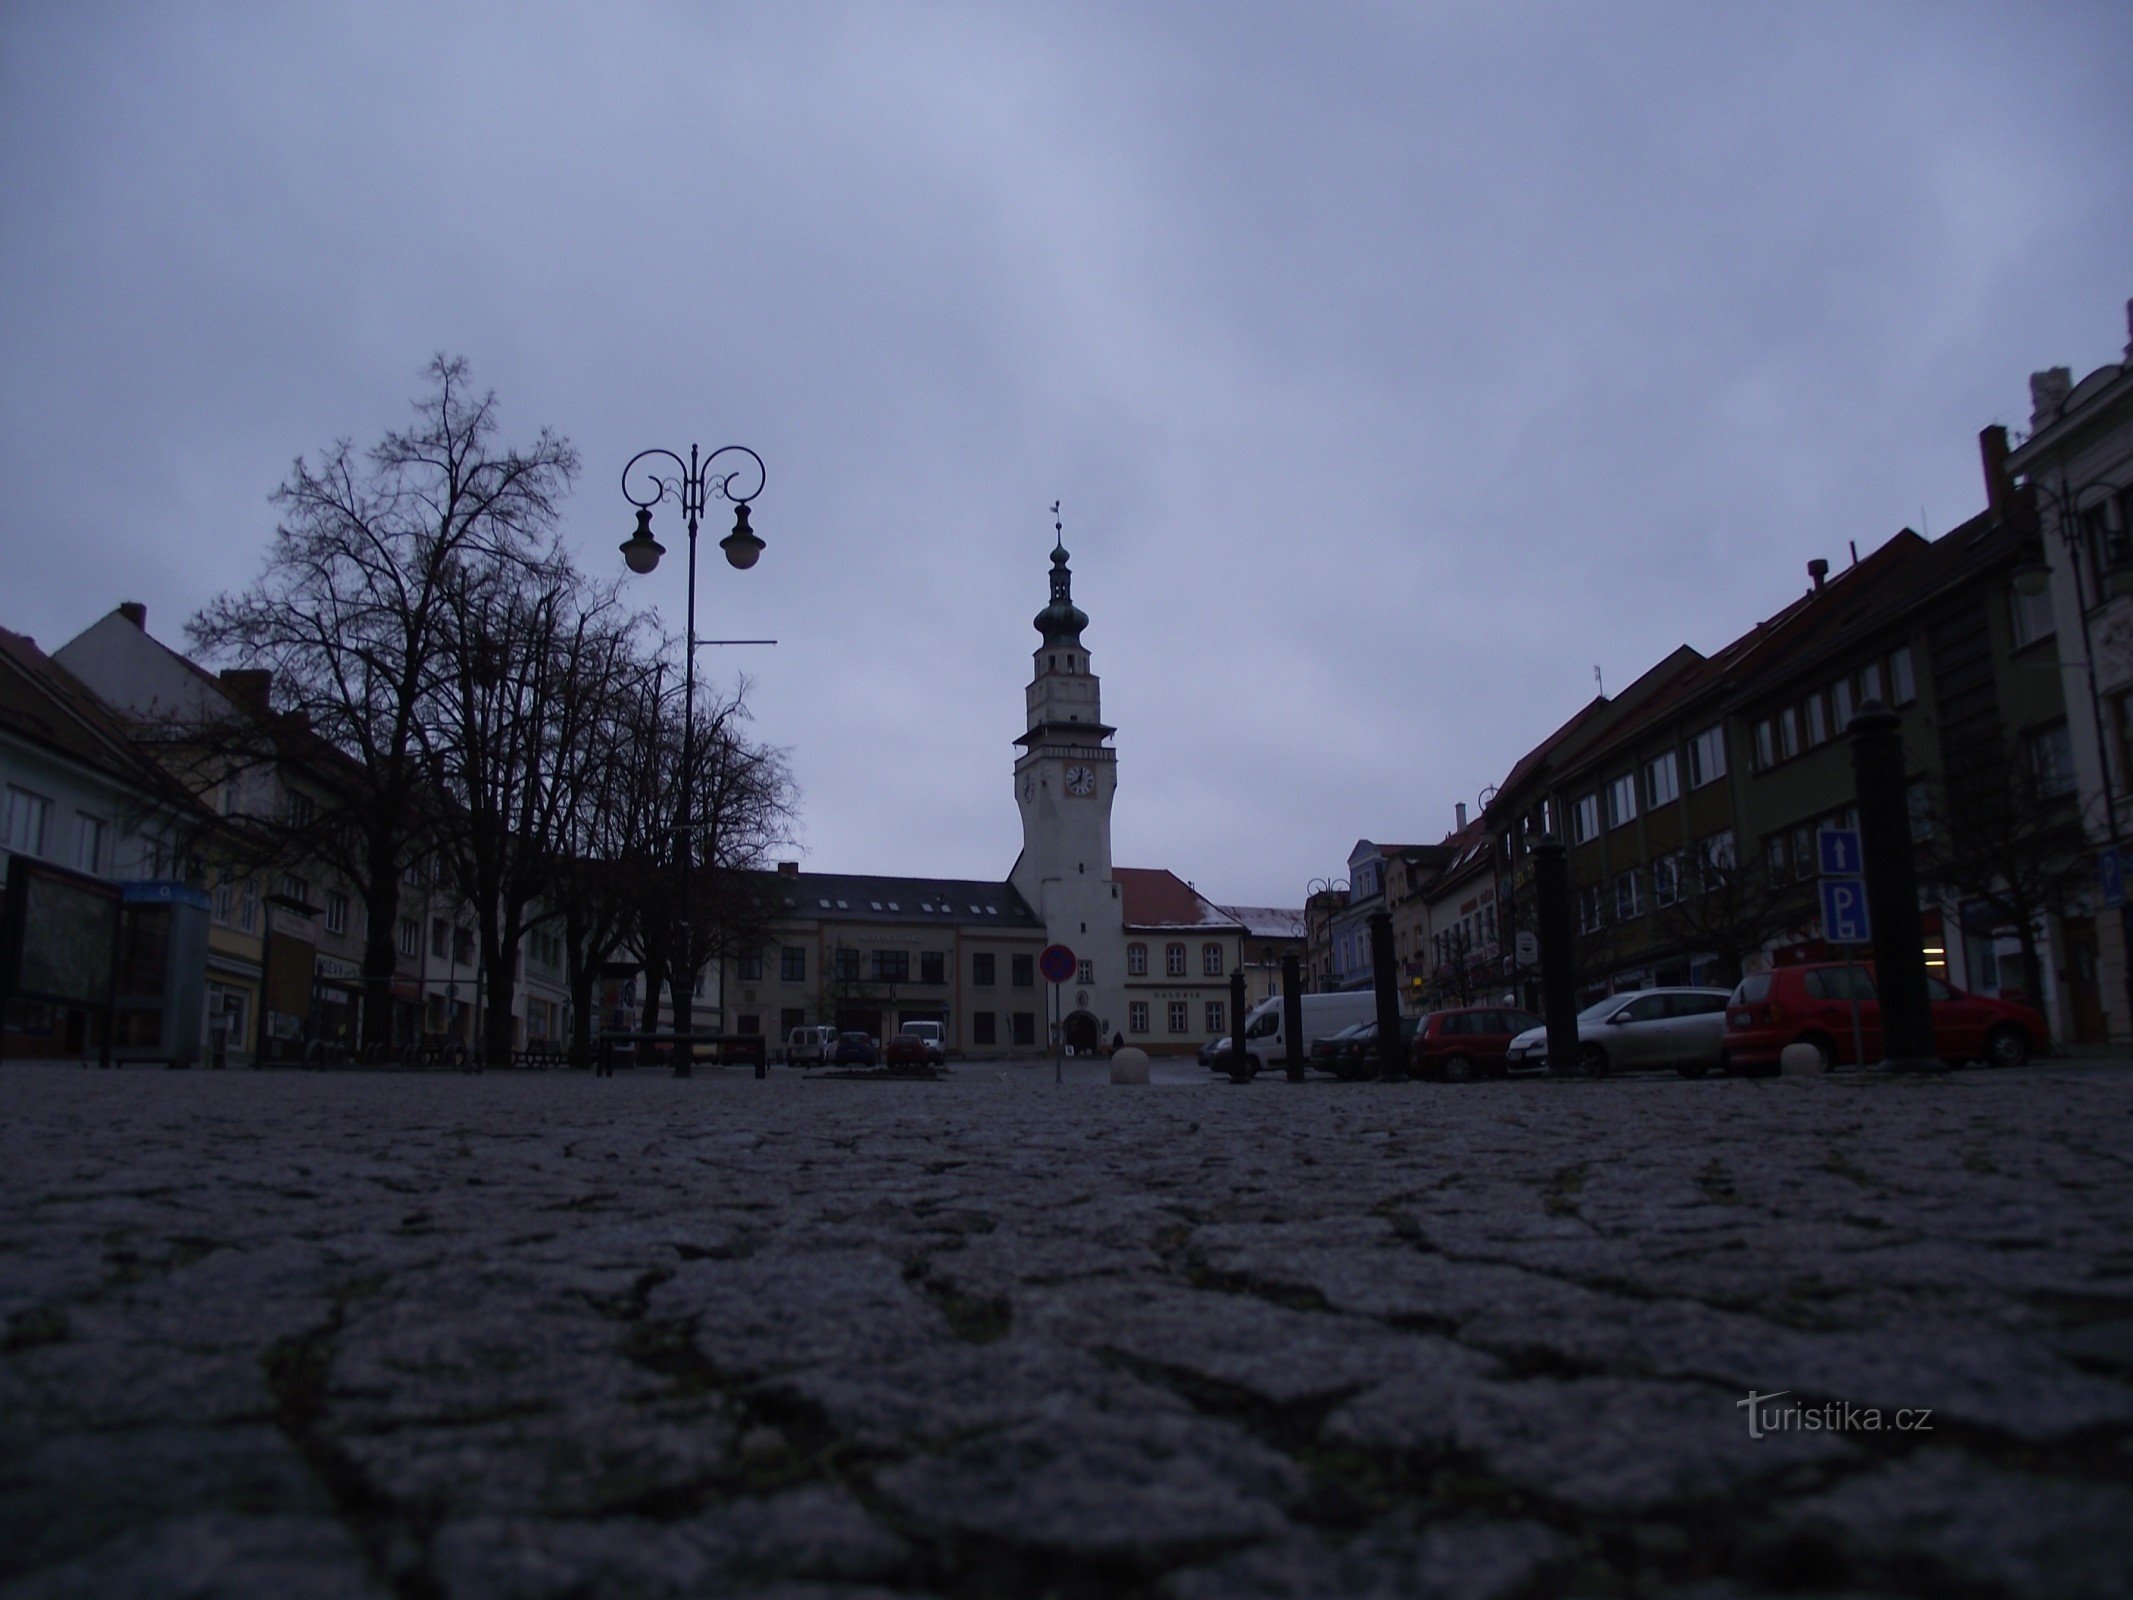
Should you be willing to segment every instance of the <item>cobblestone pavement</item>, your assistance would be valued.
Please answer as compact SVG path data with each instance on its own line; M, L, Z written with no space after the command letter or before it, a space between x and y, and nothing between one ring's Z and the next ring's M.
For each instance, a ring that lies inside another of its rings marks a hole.
M707 1075L221 1073L12 1068L0 1075L0 1586L6 1595L1058 1597L1756 1595L2110 1596L2133 1592L2133 1071L2040 1066L2017 1073L1695 1082L1053 1087L1048 1066L900 1085Z

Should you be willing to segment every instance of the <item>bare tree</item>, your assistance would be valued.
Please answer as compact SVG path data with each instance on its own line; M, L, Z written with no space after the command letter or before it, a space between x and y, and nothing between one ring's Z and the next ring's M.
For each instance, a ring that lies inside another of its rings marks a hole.
M498 447L495 396L473 393L465 361L440 355L427 368L431 390L415 403L416 421L360 453L345 439L328 448L316 463L300 457L273 498L282 515L263 572L250 587L215 598L187 627L194 646L209 657L271 672L275 704L348 762L306 825L306 845L344 871L362 896L366 914L364 1042L381 1047L390 1042L390 998L402 873L426 854L435 820L424 718L452 686L439 676L449 662L450 595L470 571L539 566L553 533L557 504L575 476L578 458L568 442L544 429L526 451Z
M1773 936L1802 922L1807 912L1807 890L1791 877L1775 873L1761 857L1739 860L1730 833L1700 841L1686 853L1680 867L1677 899L1654 910L1656 928L1686 954L1707 953L1718 961L1721 982L1737 981L1748 958Z
M2039 764L2030 752L1996 745L1980 757L1950 768L1927 792L1919 850L1919 873L1954 890L1966 931L1985 936L2011 929L2021 944L2026 984L2037 985L2042 969L2037 952L2038 933L2049 915L2061 911L2071 893L2093 880L2092 846L2081 825L2069 764Z

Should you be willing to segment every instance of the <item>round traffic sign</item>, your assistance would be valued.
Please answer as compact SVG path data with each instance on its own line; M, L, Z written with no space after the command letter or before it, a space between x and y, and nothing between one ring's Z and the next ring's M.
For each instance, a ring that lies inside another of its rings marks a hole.
M1076 957L1071 949L1061 944L1054 944L1045 948L1038 958L1039 971L1048 982L1063 983L1072 979L1077 969Z

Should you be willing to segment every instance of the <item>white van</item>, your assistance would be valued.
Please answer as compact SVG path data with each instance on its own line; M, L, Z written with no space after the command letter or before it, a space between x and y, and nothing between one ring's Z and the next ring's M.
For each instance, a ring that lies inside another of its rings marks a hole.
M838 1039L838 1033L835 1028L823 1026L803 1026L790 1031L785 1051L787 1065L796 1066L808 1065L817 1066L830 1064Z
M1309 995L1299 996L1302 1014L1302 1037L1298 1047L1299 1056L1307 1060L1313 1043L1357 1023L1372 1021L1376 1016L1376 994L1371 990ZM1244 1026L1245 1048L1253 1071L1285 1067L1288 1055L1284 999L1278 995L1260 1002L1247 1013ZM1226 1072L1231 1040L1224 1038L1213 1049L1211 1065L1216 1070Z

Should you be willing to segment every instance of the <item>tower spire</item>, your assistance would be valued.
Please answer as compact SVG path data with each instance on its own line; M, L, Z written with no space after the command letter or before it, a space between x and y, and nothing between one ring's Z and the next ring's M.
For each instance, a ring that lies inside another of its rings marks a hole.
M1073 605L1071 595L1071 573L1068 565L1069 555L1063 544L1063 521L1059 519L1060 502L1055 500L1052 505L1055 522L1055 547L1051 554L1052 564L1049 603L1032 621L1047 644L1080 644L1079 635L1089 622L1086 614Z

